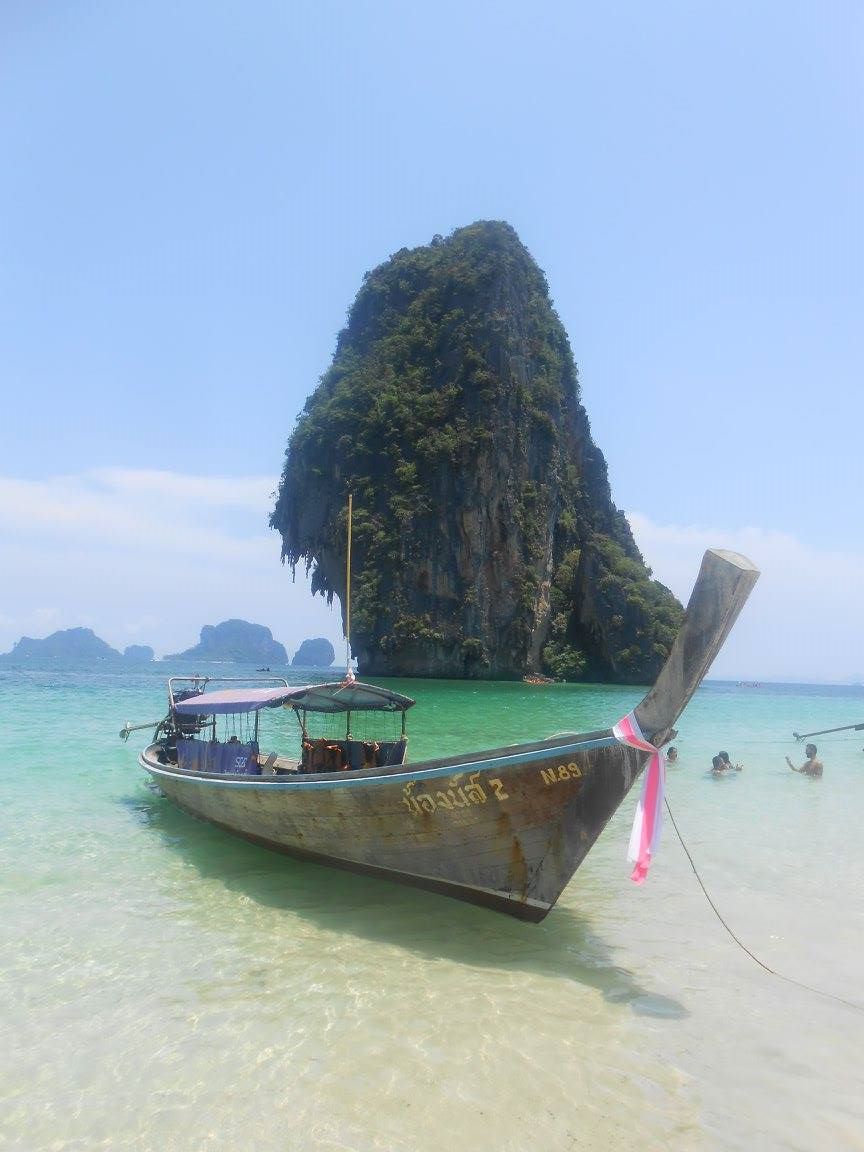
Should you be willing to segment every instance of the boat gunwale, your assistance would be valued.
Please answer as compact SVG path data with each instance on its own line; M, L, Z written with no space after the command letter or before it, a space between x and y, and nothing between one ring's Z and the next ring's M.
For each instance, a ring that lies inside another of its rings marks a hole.
M139 762L151 775L233 787L273 790L317 789L350 786L358 784L388 784L439 778L473 771L482 772L514 767L549 758L557 753L584 752L621 745L610 729L601 729L581 735L576 734L523 744L516 744L479 753L468 753L418 762L410 766L404 764L326 773L291 773L290 780L284 775L257 775L197 772L162 763L147 754L164 746L159 742L150 745L140 753Z

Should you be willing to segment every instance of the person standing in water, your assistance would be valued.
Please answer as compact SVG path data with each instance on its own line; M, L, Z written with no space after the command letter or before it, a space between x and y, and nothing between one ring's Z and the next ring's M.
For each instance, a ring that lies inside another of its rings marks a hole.
M786 757L786 761L790 769L796 772L802 773L815 778L821 778L823 774L823 764L817 757L817 749L815 745L811 743L806 745L805 750L807 758L805 762L800 768L796 768L789 757Z
M724 768L726 770L732 770L741 771L743 766L739 764L731 765L730 758L728 752L724 751L720 751L718 754L719 759L723 762Z
M670 745L667 751L666 756L667 762L672 763L676 762L678 758L678 753L676 748L674 745Z

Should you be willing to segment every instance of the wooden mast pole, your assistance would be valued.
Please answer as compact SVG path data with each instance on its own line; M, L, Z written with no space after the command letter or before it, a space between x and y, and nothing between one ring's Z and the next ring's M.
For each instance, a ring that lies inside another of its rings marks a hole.
M350 624L351 592L351 562L353 494L349 492L348 499L347 557L346 562L346 609L345 613L346 625L346 675L351 673Z

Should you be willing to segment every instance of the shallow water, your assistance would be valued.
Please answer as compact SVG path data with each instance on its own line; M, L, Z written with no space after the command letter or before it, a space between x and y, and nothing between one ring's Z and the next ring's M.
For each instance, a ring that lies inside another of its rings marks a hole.
M54 669L0 672L0 714L6 741L0 785L0 996L7 1060L0 1086L0 1148L26 1149L276 1149L437 1150L455 1141L469 1150L668 1148L673 1149L864 1149L864 1105L860 1094L864 1009L860 956L864 933L864 852L858 832L864 800L864 732L819 738L826 776L817 782L789 773L783 756L804 760L791 732L864 721L864 689L705 684L679 723L680 762L669 768L666 796L707 893L740 942L778 975L767 972L733 940L712 909L670 822L646 886L631 885L625 855L636 795L628 798L546 921L533 926L441 897L282 858L186 817L151 790L136 763L135 735L126 746L116 736L124 721L156 720L164 712L164 667L138 674ZM640 696L634 689L391 681L419 700L410 716L411 758L610 724L629 710ZM746 766L731 778L713 779L707 769L719 746Z

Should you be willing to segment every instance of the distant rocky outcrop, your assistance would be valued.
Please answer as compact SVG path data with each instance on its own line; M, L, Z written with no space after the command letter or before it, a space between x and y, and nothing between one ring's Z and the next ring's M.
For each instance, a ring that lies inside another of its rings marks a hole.
M152 647L144 645L131 645L126 648L123 653L123 660L130 663L148 663L154 660L155 654Z
M320 668L329 667L335 659L335 650L331 642L325 638L316 638L303 640L292 660L292 666Z
M604 455L593 441L566 332L552 306L544 275L509 224L484 220L413 250L404 249L365 276L330 364L291 434L271 525L281 533L283 562L311 570L312 590L346 606L347 494L353 492L351 643L364 674L514 679L530 673L575 680L645 683L656 678L684 613L671 592L651 578L624 515L613 503Z
M265 665L286 665L288 661L287 651L282 644L274 640L269 628L237 619L232 619L216 625L206 625L201 630L199 644L183 652L167 656L166 660L193 659L200 662L244 662Z
M14 645L11 652L3 655L3 659L13 659L50 658L74 661L121 660L121 653L95 635L92 629L80 627L57 631L42 639L36 639L24 636Z
M91 629L80 627L57 631L42 639L35 639L25 636L15 643L11 652L0 655L0 661L14 662L32 659L55 659L78 663L89 663L97 661L113 661L138 664L153 662L155 653L151 646L133 645L126 648L122 654L97 636Z

